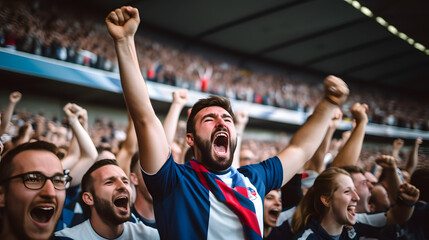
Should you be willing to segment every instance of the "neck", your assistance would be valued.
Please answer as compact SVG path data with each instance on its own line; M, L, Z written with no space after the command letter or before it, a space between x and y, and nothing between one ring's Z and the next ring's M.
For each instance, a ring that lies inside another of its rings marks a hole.
M343 225L338 223L332 215L331 217L328 213L322 220L321 225L326 231L328 234L333 236L340 235L343 229Z
M266 224L264 224L264 230L263 237L266 238L268 237L272 230L272 227L271 227Z
M94 211L91 212L91 216L90 221L92 227L96 233L104 238L111 239L113 239L119 237L122 233L124 228L124 224L113 224L103 221L99 215Z
M155 219L154 214L153 203L147 200L141 193L137 193L137 195L136 199L134 203L134 207L139 214L146 219L151 220Z

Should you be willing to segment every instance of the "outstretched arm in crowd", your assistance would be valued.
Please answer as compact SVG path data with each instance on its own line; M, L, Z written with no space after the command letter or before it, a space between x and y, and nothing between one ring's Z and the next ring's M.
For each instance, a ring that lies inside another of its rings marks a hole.
M239 168L240 166L240 156L242 141L244 131L248 122L248 116L246 112L242 110L238 110L234 115L235 118L234 121L236 129L237 137L236 147L233 158L232 166L235 168Z
M63 167L63 169L70 169L78 162L80 154L79 145L75 134L73 134L67 152L61 162Z
M84 174L96 160L98 154L96 149L88 133L83 126L87 126L87 111L76 104L69 103L64 107L64 111L67 116L69 123L74 135L76 135L76 137L79 147L80 154L79 159L75 165L71 169L70 174L73 178L71 185L74 186L79 185Z
M34 130L31 123L28 120L24 125L20 127L18 131L18 135L16 136L12 139L13 143L13 147L15 147L19 145L30 141L33 135L34 131Z
M128 112L128 127L126 133L126 138L122 144L121 147L116 155L116 159L118 163L118 164L124 171L127 175L128 176L130 176L130 171L131 171L130 167L132 158L137 149L137 137L135 131L134 124Z
M413 204L416 203L419 197L419 190L412 185L407 183L402 183L397 172L396 162L394 156L382 155L376 159L376 163L383 167L384 177L382 184L386 187L387 193L392 206L386 213L387 220L386 225L401 224L409 220L414 210Z
M142 168L146 173L153 174L157 172L167 160L169 153L169 145L162 125L160 121L157 117L151 104L147 88L139 67L134 40L134 36L140 22L139 11L135 8L124 6L113 11L108 15L105 21L109 32L114 41L116 51L118 58L122 87L126 105L135 125L139 148L140 162Z
M354 103L350 109L355 121L356 121L356 125L352 131L349 138L337 155L334 160L332 164L333 167L338 167L350 165L356 165L359 159L359 156L361 151L364 138L365 134L365 129L368 122L367 111L368 113L368 107L366 104Z
M398 196L398 194L399 188L402 183L402 182L397 172L397 167L396 162L393 156L386 155L382 155L375 160L377 164L381 166L382 168L382 179L380 179L388 194L389 200L393 206Z
M413 174L416 168L418 161L418 153L419 147L422 143L423 142L421 137L420 137L416 139L412 148L409 155L409 158L406 165L406 171L411 175Z
M9 94L9 102L4 112L2 113L1 118L0 131L0 135L4 134L6 131L8 125L11 120L13 112L17 103L18 102L19 102L22 96L22 95L20 92L16 91Z
M173 100L169 110L164 120L163 125L163 126L167 140L169 145L173 144L178 122L179 120L180 114L182 110L185 106L188 100L188 90L186 89L180 89L173 92Z
M399 139L395 139L393 143L392 150L392 155L396 160L399 163L401 159L399 155L400 151L403 147L404 146L404 142L403 140L398 138Z
M340 79L334 76L328 76L325 80L325 98L318 104L313 113L306 122L296 133L291 140L289 146L279 153L278 156L281 161L283 169L283 185L296 174L313 155L321 143L326 133L333 114L336 109L348 96L349 90L346 84Z
M306 170L312 170L317 172L320 174L326 167L326 165L324 161L325 157L330 145L332 137L335 131L339 125L341 121L342 117L342 113L339 107L337 110L335 111L328 129L322 142L319 147L316 151L315 153L307 163Z

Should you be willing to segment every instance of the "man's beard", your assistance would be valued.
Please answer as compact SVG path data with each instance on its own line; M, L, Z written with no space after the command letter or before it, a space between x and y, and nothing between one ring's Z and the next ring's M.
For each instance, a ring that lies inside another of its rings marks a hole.
M96 211L100 217L102 219L107 222L109 222L113 224L114 225L119 225L129 220L130 218L130 212L129 210L127 215L119 215L115 213L114 208L115 210L115 205L108 201L104 199L98 197L94 195L94 206Z
M213 172L218 172L227 170L232 164L234 154L236 146L236 142L232 142L232 138L229 138L229 147L228 145L229 153L229 159L222 158L218 158L218 160L213 159L212 151L212 142L209 140L202 140L198 135L194 134L195 136L195 144L200 151L201 153L201 159L198 160L209 170ZM212 138L213 136L215 134L212 134Z

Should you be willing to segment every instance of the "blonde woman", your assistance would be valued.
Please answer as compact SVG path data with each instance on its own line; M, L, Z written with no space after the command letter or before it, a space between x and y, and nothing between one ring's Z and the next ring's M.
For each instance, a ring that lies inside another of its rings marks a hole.
M316 179L313 186L309 189L307 193L301 201L292 219L292 230L295 235L294 239L358 239L352 225L356 224L355 213L356 204L359 198L352 180L351 176L345 171L336 167L332 167L321 173Z

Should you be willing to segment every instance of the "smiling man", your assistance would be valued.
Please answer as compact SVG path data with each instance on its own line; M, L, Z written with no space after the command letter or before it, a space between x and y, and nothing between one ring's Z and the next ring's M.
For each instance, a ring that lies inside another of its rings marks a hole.
M82 181L82 199L90 208L91 215L89 219L82 223L71 228L67 228L55 233L55 236L59 239L128 239L160 239L156 229L148 227L141 222L136 223L128 222L131 214L131 206L130 198L131 188L129 180L126 174L118 165L115 160L105 159L96 162L84 175Z
M295 174L314 153L322 141L335 109L346 99L349 91L347 85L340 79L332 76L325 79L326 96L315 109L313 114L291 140L289 146L275 156L260 163L236 169L231 166L238 136L234 124L234 116L228 99L214 96L199 100L193 107L188 119L186 139L196 158L183 165L175 163L161 123L154 112L145 83L140 70L135 47L134 37L140 21L138 9L130 7L123 7L111 12L106 19L107 28L114 42L118 57L122 87L128 110L135 124L139 147L140 163L146 185L153 198L155 214L158 230L162 239L262 239L263 229L263 198L269 191L279 188L295 175Z
M0 205L2 216L0 239L6 240L21 239L49 239L55 228L62 211L66 193L65 190L71 178L63 173L63 169L60 160L56 155L57 149L55 145L46 142L38 141L20 145L8 152L0 162Z

